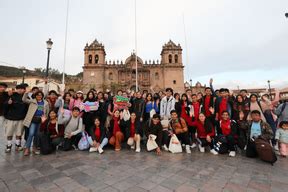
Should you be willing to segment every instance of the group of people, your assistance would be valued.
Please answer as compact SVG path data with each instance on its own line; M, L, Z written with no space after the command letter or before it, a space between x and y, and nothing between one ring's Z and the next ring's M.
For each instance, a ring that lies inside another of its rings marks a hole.
M16 85L15 91L6 91L7 85L0 82L0 124L4 129L7 140L6 153L11 153L13 144L13 139L15 135L15 151L24 151L24 156L30 155L31 151L35 154L40 154L41 144L41 135L48 133L54 150L77 150L79 142L83 137L89 137L89 152L103 153L105 148L112 146L116 151L120 151L123 146L127 146L136 152L143 150L143 146L154 144L153 150L159 155L164 151L169 151L171 147L171 138L176 138L187 153L191 153L191 148L198 147L200 152L204 153L207 148L212 154L227 153L231 158L235 156L238 148L245 151L247 157L257 157L257 152L255 144L255 140L260 137L270 141L277 151L279 147L280 155L284 157L288 156L288 102L279 103L278 94L272 102L269 94L265 94L260 97L255 94L248 95L247 90L241 90L239 95L235 95L225 88L214 90L210 80L210 86L205 88L205 93L192 93L192 89L187 89L185 93L174 93L172 87L157 93L149 93L145 91L128 91L118 90L115 95L109 92L103 92L92 89L85 94L81 91L76 92L71 89L60 96L55 90L44 93L37 87L33 87L30 91L25 84ZM116 101L118 98L129 102L122 102L120 106Z

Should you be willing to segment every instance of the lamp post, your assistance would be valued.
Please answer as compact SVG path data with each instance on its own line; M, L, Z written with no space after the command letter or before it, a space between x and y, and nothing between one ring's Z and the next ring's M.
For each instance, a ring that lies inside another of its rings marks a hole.
M192 88L192 79L190 79L190 88Z
M26 71L25 67L23 67L22 70L22 76L23 74L22 79L22 84L24 84Z
M288 18L288 13L285 13L285 17Z
M50 37L48 41L46 41L48 53L47 60L46 73L45 77L48 78L48 73L49 75L48 71L49 73L49 63L50 55L50 51L52 47L53 43L51 40L51 39Z
M271 91L270 80L266 81L268 82L269 92L270 100L272 100L271 93Z

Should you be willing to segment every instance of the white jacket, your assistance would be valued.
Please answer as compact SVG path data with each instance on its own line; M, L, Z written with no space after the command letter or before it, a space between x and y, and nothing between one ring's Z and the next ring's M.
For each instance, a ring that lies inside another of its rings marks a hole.
M170 112L175 109L175 100L173 96L170 96L169 100L167 102L167 96L166 96L161 100L160 107L160 114L161 118L167 117L165 118L170 118Z

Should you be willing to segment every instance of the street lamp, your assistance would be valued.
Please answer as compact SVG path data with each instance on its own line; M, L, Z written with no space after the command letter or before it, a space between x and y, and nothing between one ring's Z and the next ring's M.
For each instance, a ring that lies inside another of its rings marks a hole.
M192 79L190 79L190 86L192 89Z
M22 76L23 74L22 79L22 84L24 84L25 76L26 72L27 72L24 66L22 69Z
M285 13L285 17L288 18L288 13Z
M49 66L50 53L51 47L52 49L53 41L52 43L51 39L50 37L48 41L46 41L48 53L47 59L46 74L46 78L48 78Z
M268 82L269 92L270 100L272 100L271 93L270 80L266 81Z

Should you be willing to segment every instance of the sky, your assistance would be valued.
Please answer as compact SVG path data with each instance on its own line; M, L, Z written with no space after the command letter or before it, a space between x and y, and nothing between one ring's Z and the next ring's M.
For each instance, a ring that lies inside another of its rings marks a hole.
M238 88L264 88L268 86L267 80L271 81L271 87L283 88L288 86L288 18L285 18L285 14L288 10L288 0L164 0L137 0L137 54L144 60L160 60L161 47L170 40L182 46L183 50L184 77L186 81L192 80L193 84L199 81L204 84L208 84L210 78L214 78L214 84L219 87ZM50 59L50 67L63 71L67 0L0 0L0 65L21 66L31 69L38 67L46 68L47 55L46 42L50 37L53 42ZM83 50L86 43L90 43L96 38L105 45L106 53L106 60L125 60L135 48L135 0L70 0L68 23L66 62L66 74L76 74L82 71L82 67L84 63L84 54Z

